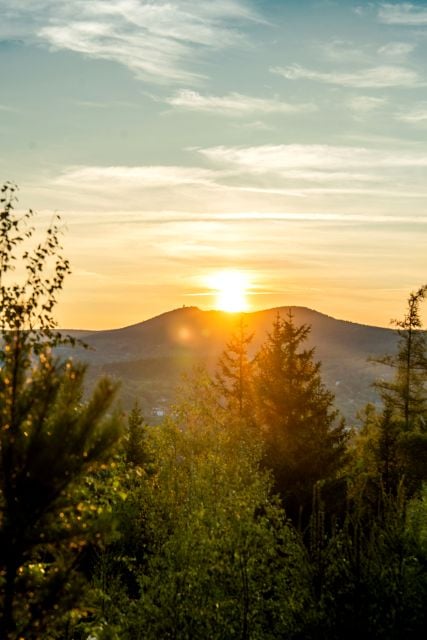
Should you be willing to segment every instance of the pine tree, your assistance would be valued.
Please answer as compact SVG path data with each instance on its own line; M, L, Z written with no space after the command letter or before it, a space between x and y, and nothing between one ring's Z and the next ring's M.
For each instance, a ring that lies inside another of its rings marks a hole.
M306 325L296 326L291 311L284 320L278 314L273 328L257 357L257 370L256 381L259 423L263 433L266 447L266 464L273 470L276 486L281 495L288 513L296 520L298 512L309 512L314 487L318 481L335 479L345 459L346 432L343 421L339 419L338 411L333 407L334 395L325 388L320 375L320 363L314 361L314 349L306 349L302 347L310 332L310 327Z
M66 340L56 331L52 311L65 276L69 271L68 261L62 257L59 240L60 228L58 219L48 228L45 239L31 252L22 249L22 242L31 242L34 230L27 226L31 212L21 217L14 215L15 187L6 184L2 191L0 218L0 328L2 336L0 355L0 636L4 640L54 637L63 618L71 609L82 587L77 570L83 549L100 531L98 506L86 503L85 477L94 467L106 459L120 434L118 419L107 415L116 389L108 380L100 380L88 401L82 401L85 367L53 356L53 347ZM13 278L14 265L19 261L25 267L22 280Z

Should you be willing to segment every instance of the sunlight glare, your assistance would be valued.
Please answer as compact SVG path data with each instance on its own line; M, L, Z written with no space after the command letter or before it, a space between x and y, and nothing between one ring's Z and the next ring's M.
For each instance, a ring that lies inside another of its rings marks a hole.
M247 276L242 272L235 270L227 270L215 274L209 278L209 284L211 288L217 292L216 299L216 308L223 311L232 312L239 312L248 310L248 303L246 298L246 294L249 287L249 282Z

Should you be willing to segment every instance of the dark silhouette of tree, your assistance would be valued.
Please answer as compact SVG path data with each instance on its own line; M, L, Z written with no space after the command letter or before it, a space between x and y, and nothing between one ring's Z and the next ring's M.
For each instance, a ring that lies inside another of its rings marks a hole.
M314 485L320 481L331 481L337 477L345 458L346 430L334 406L334 396L323 384L320 373L320 363L314 361L314 349L304 349L303 344L309 335L310 327L306 325L296 326L290 311L284 320L278 315L268 336L257 357L257 369L256 382L259 424L263 434L266 448L265 462L273 470L276 488L280 492L287 512L296 521L301 514L310 512Z
M372 361L392 367L394 374L393 379L376 381L375 385L379 390L383 405L382 412L374 412L364 424L365 454L368 446L374 453L374 464L370 472L379 492L384 490L396 494L399 484L403 483L409 496L419 489L426 478L427 456L427 349L426 334L421 329L420 304L425 298L427 291L427 284L408 295L407 310L403 320L392 322L398 327L399 341L397 353L378 358Z
M248 349L254 335L246 333L246 328L242 315L237 329L228 342L224 351L218 362L215 383L227 411L235 417L248 421L253 421L254 414L253 363L248 354Z
M137 402L136 401L128 416L127 434L125 440L125 461L135 466L143 466L146 461L147 463L147 455L145 446L146 427L141 410Z
M427 344L425 332L421 331L420 304L425 298L427 293L427 285L423 285L415 292L410 293L407 304L407 311L403 319L392 321L397 328L400 337L398 349L396 355L387 355L373 361L392 367L395 375L391 381L377 381L376 386L380 392L385 407L389 407L399 418L405 431L412 431L416 429L427 431L427 395L426 391L427 373Z

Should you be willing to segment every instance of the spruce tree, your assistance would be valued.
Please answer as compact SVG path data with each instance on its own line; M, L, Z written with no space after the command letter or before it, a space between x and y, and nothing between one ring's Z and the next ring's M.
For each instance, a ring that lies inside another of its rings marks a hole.
M246 326L241 315L237 329L228 342L224 351L218 362L215 383L227 412L232 416L247 422L253 422L254 416L253 373L253 363L248 354L248 349L254 335L246 333Z
M323 384L320 373L320 363L314 361L314 349L304 349L303 345L309 335L310 327L306 325L296 326L291 311L285 319L278 314L272 330L257 357L257 369L256 382L259 424L263 434L266 448L265 462L273 471L276 488L281 495L288 514L296 520L299 514L309 512L314 486L320 481L331 481L336 478L343 464L345 453L346 433L343 421L334 407L334 396Z

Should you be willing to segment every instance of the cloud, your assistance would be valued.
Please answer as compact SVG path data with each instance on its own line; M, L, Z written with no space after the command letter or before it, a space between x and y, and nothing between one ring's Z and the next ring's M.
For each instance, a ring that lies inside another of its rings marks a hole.
M363 16L366 12L368 7L359 5L352 8L352 10L355 14L359 16Z
M54 182L61 186L69 186L93 189L104 189L108 185L108 190L128 188L152 188L199 184L208 185L212 184L212 180L216 176L216 172L207 169L195 167L169 166L85 166L66 169Z
M244 122L238 121L234 126L242 130L257 131L273 131L276 127L259 120L254 121Z
M3 0L1 33L30 40L38 39L55 50L67 49L97 59L110 60L128 67L137 75L155 82L193 82L202 77L200 73L192 69L195 60L200 60L205 49L217 50L242 44L243 37L239 29L243 22L259 19L244 0L219 0L215 2L194 2L190 0L91 0L38 0L31 2L24 0Z
M408 57L416 48L416 44L402 41L391 41L379 46L374 43L363 44L345 40L336 39L321 44L320 49L323 55L327 60L339 65L347 63L362 65L370 65L375 68L376 65L405 62Z
M420 85L420 80L419 75L414 71L405 67L397 66L382 66L372 67L353 72L342 72L336 71L328 72L324 72L303 67L297 64L293 64L286 67L272 67L270 71L291 80L304 79L348 87L363 88L381 88L402 86L410 87Z
M378 49L379 54L386 57L390 59L398 60L402 60L406 59L409 54L415 49L416 45L411 43L403 42L389 42Z
M196 161L190 166L163 165L119 166L73 166L37 187L37 194L44 207L49 206L49 198L63 210L85 206L101 213L113 208L119 211L164 211L172 206L186 216L203 209L206 216L250 208L254 210L279 210L283 204L307 210L307 206L315 206L333 213L346 196L357 196L347 200L348 211L357 212L356 204L364 197L364 210L372 212L377 210L370 197L385 199L388 204L381 212L398 213L398 199L425 199L427 195L424 182L427 154L420 151L373 149L363 147L313 144L284 144L280 145L236 146L220 146L188 150L208 162L206 167Z
M350 168L362 169L383 168L406 168L427 167L427 154L411 152L395 152L357 147L311 144L290 144L288 145L265 145L250 147L233 147L219 146L198 150L202 155L215 163L238 168L243 171L260 174L271 172L281 173L299 169L308 169L318 171L346 171Z
M315 110L315 106L311 104L292 104L276 99L266 99L253 97L234 92L222 96L206 95L202 95L195 91L183 89L179 91L173 96L167 99L166 102L173 106L196 111L210 112L219 115L235 116L250 115L254 113L270 114L275 113L297 113L311 111Z
M361 95L350 98L347 103L350 109L356 112L365 114L376 110L382 107L387 103L387 99L378 97L368 96Z
M102 101L78 100L74 102L77 106L90 109L103 109L101 110L118 108L122 109L125 108L130 108L130 109L138 107L137 103L133 103L128 101L114 100L116 101Z
M315 196L347 196L351 195L358 196L374 196L382 198L393 196L394 198L417 199L425 200L427 195L426 191L421 190L415 191L411 188L403 189L396 189L388 187L378 188L355 185L344 187L326 187L328 186L316 187L312 186L298 189L289 189L249 187L235 187L236 191L266 195L274 195L299 198L307 198Z
M358 62L367 61L369 57L366 52L362 49L360 45L356 45L350 41L336 39L321 45L321 49L325 57L336 62L350 61L354 61Z
M417 26L427 26L427 9L424 7L405 2L395 4L385 3L381 4L378 13L378 18L381 23L392 25Z
M405 122L412 124L423 124L427 123L427 103L423 103L413 108L403 112L403 111L396 115L396 119Z

